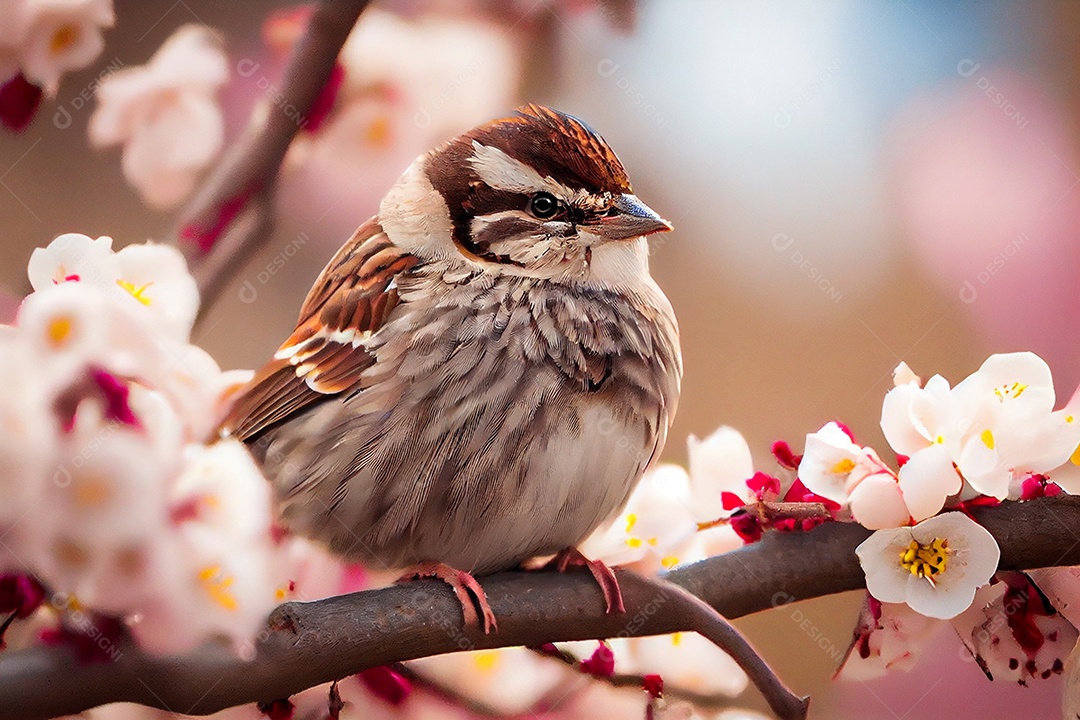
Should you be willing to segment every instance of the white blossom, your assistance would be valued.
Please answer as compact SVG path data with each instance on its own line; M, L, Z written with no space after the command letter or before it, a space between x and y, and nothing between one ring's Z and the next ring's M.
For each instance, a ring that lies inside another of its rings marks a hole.
M913 526L878 530L855 549L866 576L867 589L874 598L883 602L905 603L917 612L930 617L948 619L965 610L971 603L977 588L987 583L997 568L1000 551L992 535L981 526L960 512L948 512L925 520Z
M149 605L132 631L145 647L160 652L181 652L192 648L207 637L220 636L228 638L238 647L255 636L278 599L271 564L273 557L270 533L272 510L269 487L247 450L236 440L223 440L207 447L190 445L182 472L174 482L168 500L173 531L168 538L174 555L164 572L159 600Z
M250 372L222 373L211 356L186 341L198 302L193 281L176 250L159 245L135 245L114 254L111 240L68 233L34 254L27 270L35 291L22 302L14 325L0 332L0 485L6 501L0 506L0 529L5 539L0 568L35 574L72 607L116 617L127 623L140 646L152 652L182 652L218 636L229 640L238 653L248 652L270 609L294 587L273 569L279 555L269 486L244 446L233 439L205 445L227 397ZM298 569L297 564L281 562L282 572Z
M611 565L621 565L640 561L650 554L659 557L662 563L670 567L678 562L677 557L667 553L690 538L698 528L692 511L693 501L688 473L680 466L663 464L646 472L618 517L596 531L580 545L586 557L601 560Z
M150 242L129 245L117 252L112 251L113 238L107 237L92 238L76 233L68 233L57 237L47 247L33 250L28 267L28 274L32 287L38 291L66 283L77 282L107 289L127 301L140 304L156 316L153 321L157 329L181 342L187 341L197 312L199 301L196 283L189 273L183 255L174 247Z
M574 670L523 647L512 647L433 656L409 662L408 666L422 676L448 687L453 687L468 697L507 716L517 716L530 712L545 696L574 679Z
M83 68L99 56L104 46L102 29L112 26L115 20L111 0L7 0L8 6L0 16L4 23L4 31L11 33L7 44L15 49L6 53L8 65L17 63L28 80L42 86L48 94L55 96L62 73Z
M1077 630L1068 619L1044 602L1041 583L1038 588L1022 573L1000 573L998 583L979 589L970 608L950 621L956 633L984 672L995 681L1006 681L1026 685L1034 681L1048 679L1064 671L1064 663L1077 641ZM1014 628L1020 629L1019 640Z
M853 643L836 675L836 679L864 681L880 677L891 671L909 671L914 667L929 639L944 627L940 620L920 614L904 604L874 602L869 596L860 613Z
M907 505L896 475L880 459L874 449L857 445L838 424L834 422L825 425L819 431L807 435L804 454L798 470L799 478L810 491L835 502L849 505L854 518L868 528L879 529L907 524L912 514Z
M90 120L89 133L91 143L99 148L123 144L122 166L125 177L148 205L157 209L173 208L190 194L200 173L219 153L224 141L224 120L216 95L228 79L228 64L218 36L203 26L189 25L181 28L163 44L147 65L122 69L102 80L97 89L98 106Z
M698 522L707 522L730 515L731 511L724 509L722 499L723 492L738 494L749 502L753 500L745 481L754 475L752 457L748 444L741 434L732 427L722 426L702 441L692 434L688 439L688 456L689 472L694 490L693 508Z
M954 464L973 491L1001 499L1015 495L1019 482L1030 474L1051 472L1067 461L1080 443L1080 423L1073 408L1054 411L1055 396L1049 366L1032 352L992 355L978 370L951 390L945 379L935 375L921 388L915 383L900 385L888 393L883 404L881 427L890 445L899 453L910 457L920 471L910 473L921 482L932 476L952 484L945 464ZM916 457L930 451L935 458Z
M610 564L629 564L650 558L666 569L691 559L700 559L706 551L719 552L740 545L730 527L715 527L700 533L699 526L731 514L723 510L722 497L723 493L733 493L752 501L746 481L754 474L749 448L740 434L732 428L722 427L702 441L691 435L688 442L690 472L674 464L660 464L648 470L617 517L594 532L580 547L586 557L600 559Z

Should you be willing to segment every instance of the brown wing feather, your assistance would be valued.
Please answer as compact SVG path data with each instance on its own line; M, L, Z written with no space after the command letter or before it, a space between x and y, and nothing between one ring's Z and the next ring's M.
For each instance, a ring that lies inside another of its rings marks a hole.
M361 372L374 361L365 348L364 341L381 326L399 300L393 278L417 264L417 258L391 244L374 218L362 225L326 266L305 299L294 331L276 352L274 358L259 370L249 384L241 391L219 431L245 441L311 404L354 388Z

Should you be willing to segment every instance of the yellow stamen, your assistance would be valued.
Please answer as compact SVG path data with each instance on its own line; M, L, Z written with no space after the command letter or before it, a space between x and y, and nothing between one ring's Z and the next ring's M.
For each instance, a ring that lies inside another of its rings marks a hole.
M635 513L631 513L627 515L625 532L628 534L632 531L632 528L636 525L638 518Z
M635 549L641 547L643 541L639 538L634 537L630 537L626 539L627 546Z
M234 611L238 606L238 601L229 589L233 582L233 578L224 576L219 566L208 566L199 571L199 578L207 594L218 604L227 610Z
M669 570L675 566L679 563L678 557L674 556L667 556L661 559L661 564L664 568Z
M1004 385L999 388L995 388L994 392L1000 402L1004 402L1006 398L1010 397L1014 399L1019 397L1030 385L1014 382L1010 385Z
M900 553L900 563L902 568L909 571L914 576L926 579L931 585L935 585L935 580L944 574L950 552L947 539L936 538L929 544L924 545L912 540L907 549Z
M855 467L854 461L849 458L844 458L838 462L832 467L831 472L838 474L849 474Z
M995 441L993 433L990 429L986 429L981 433L980 438L982 442L988 449L993 450L995 447Z
M1074 417L1073 415L1069 415L1065 417L1065 422L1070 424L1074 422Z
M481 650L474 653L474 662L477 669L483 672L490 672L498 664L499 658L497 651L493 650Z
M1075 465L1080 466L1080 446L1078 446L1073 452L1070 458L1070 462Z
M107 480L97 477L85 477L78 480L74 485L74 498L77 505L88 508L102 505L112 497L112 490Z
M62 566L70 568L83 568L89 563L90 556L87 550L75 541L69 538L60 538L53 544L53 551Z
M52 346L59 348L66 342L70 335L74 324L72 318L65 316L60 316L50 321L46 329L48 340Z
M654 547L657 545L658 541L659 540L655 537L651 537L646 540L649 546Z
M50 52L55 55L65 51L75 44L78 38L78 27L72 24L64 24L55 30L50 39L49 46Z
M938 435L935 439L935 443L938 444L943 444L944 442L944 438L942 435Z
M385 116L380 116L376 118L367 126L365 134L367 142L376 147L389 147L393 136L392 131L392 125L389 118Z
M676 632L671 635L671 641L673 646L677 646L681 643L682 637L682 632Z
M117 284L133 296L138 301L147 306L151 305L151 299L142 294L154 283L149 282L141 286L137 287L132 283L124 280L117 280Z
M145 571L146 557L141 547L131 546L116 551L116 564L120 572L130 577L133 577Z

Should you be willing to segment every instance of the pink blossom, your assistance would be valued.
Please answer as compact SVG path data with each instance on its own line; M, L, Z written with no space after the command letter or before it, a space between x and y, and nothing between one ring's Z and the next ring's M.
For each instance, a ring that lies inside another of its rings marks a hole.
M111 0L14 0L5 3L4 14L0 16L4 23L7 36L8 56L18 64L27 80L43 87L50 96L56 95L62 73L87 67L101 52L104 46L102 29L112 26L115 20Z
M164 43L147 65L122 69L104 79L97 88L98 105L90 121L89 132L91 143L99 148L123 144L122 166L125 176L147 204L156 209L175 207L190 194L200 173L219 153L224 141L224 120L215 94L228 78L228 65L219 38L205 27L190 25L181 28Z

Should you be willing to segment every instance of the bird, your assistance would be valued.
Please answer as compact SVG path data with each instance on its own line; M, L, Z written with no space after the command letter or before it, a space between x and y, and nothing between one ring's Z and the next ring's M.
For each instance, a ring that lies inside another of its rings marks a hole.
M405 577L440 577L456 592L467 624L479 624L473 598L483 614L485 633L498 627L477 577L553 555L558 569L584 563L601 585L609 613L624 610L614 573L601 562L586 559L574 548L594 530L617 515L647 468L660 456L678 404L682 372L678 325L671 304L650 274L648 236L673 227L634 195L625 168L608 143L579 118L532 103L453 139L414 160L383 198L376 215L362 224L326 265L304 300L295 329L237 396L218 432L246 443L272 486L283 528L322 544L341 557L384 569L408 569Z

